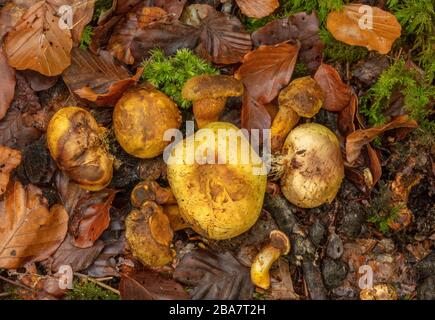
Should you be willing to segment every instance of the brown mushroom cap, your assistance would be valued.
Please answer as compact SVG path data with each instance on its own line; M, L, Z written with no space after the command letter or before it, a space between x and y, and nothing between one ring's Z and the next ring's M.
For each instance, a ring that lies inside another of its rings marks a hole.
M323 103L323 94L322 90L315 80L309 76L304 77L293 80L287 87L280 92L278 100L280 108L285 107L293 109L298 115L307 118L311 118L318 113Z
M289 239L286 234L279 230L272 230L270 234L270 244L274 247L281 250L281 254L283 255L287 255L289 253L290 249L290 243Z
M220 75L199 75L201 76L196 76L188 80L185 84L182 91L182 97L187 100L193 101L205 99L205 98L214 99L224 97L230 97L241 96L244 90L242 82L236 79L232 76Z

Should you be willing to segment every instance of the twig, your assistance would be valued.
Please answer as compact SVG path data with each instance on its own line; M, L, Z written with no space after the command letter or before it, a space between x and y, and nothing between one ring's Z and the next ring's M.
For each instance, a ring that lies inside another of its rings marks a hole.
M11 293L9 292L3 292L1 293L0 294L0 298L3 298L11 295Z
M74 273L74 275L78 277L83 278L100 286L118 295L120 295L120 291L115 289L114 288L99 281L98 280L83 274L79 273Z
M20 283L9 279L0 275L0 279L10 284L21 288L36 294L38 294L40 293L36 290L26 286Z

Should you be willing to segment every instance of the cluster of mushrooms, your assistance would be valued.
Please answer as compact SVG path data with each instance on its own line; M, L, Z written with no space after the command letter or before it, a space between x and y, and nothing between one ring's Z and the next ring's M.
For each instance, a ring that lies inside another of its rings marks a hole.
M170 187L163 187L155 182L142 182L132 190L131 203L134 208L126 219L126 237L133 255L145 265L152 267L164 266L173 260L175 252L171 247L174 232L186 228L191 228L205 238L217 240L233 238L249 230L256 222L261 214L268 176L255 174L253 168L262 162L258 155L249 163L200 164L187 162L183 157L188 157L183 140L172 149L179 159L167 165L167 176ZM321 89L310 76L293 80L279 95L279 110L272 124L272 151L276 156L282 193L294 205L305 208L313 208L332 201L336 196L344 176L344 168L337 137L327 127L314 123L307 123L297 126L300 117L311 118L321 109L323 96ZM58 167L83 188L92 191L102 190L111 182L114 162L105 143L106 130L98 125L91 113L81 107L66 107L58 111L50 120L47 136L49 150ZM116 104L113 114L113 127L117 141L128 154L143 159L155 158L161 155L170 142L163 139L166 130L180 128L183 119L176 104L166 95L155 89L136 87L126 92ZM226 129L240 130L232 124L218 121L229 96L242 96L244 88L240 81L231 76L219 75L205 75L195 77L187 81L182 92L183 98L193 101L193 111L198 128L211 129L217 139L217 130ZM270 238L254 259L251 268L251 277L254 284L264 290L270 287L269 269L280 256L289 254L290 242L285 233L276 230L271 232ZM240 144L249 148L256 155L248 139L241 135ZM195 141L194 149L203 147L204 140ZM226 152L227 158L231 152L240 153L243 148Z

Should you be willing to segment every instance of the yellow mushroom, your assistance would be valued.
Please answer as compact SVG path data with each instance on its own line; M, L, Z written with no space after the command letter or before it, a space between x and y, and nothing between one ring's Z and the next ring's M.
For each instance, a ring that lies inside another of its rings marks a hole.
M224 109L228 97L241 96L244 90L242 82L231 76L221 75L201 75L189 79L185 84L182 90L182 97L186 100L193 101L193 111L198 127L202 128L209 123L218 121L220 116Z
M363 289L360 293L360 300L397 300L397 294L396 290L392 285L388 284L378 284L373 286L373 288Z
M266 290L270 287L270 276L269 271L272 266L274 262L278 260L280 256L289 254L290 248L290 242L286 234L278 230L273 230L270 234L270 240L260 251L255 257L251 266L251 280L256 286Z
M321 89L315 80L309 76L304 77L293 80L286 88L281 91L278 98L279 110L272 123L271 127L272 149L275 152L280 150L288 134L292 128L296 126L299 121L300 117L311 118L315 116L319 111L323 103L323 94Z

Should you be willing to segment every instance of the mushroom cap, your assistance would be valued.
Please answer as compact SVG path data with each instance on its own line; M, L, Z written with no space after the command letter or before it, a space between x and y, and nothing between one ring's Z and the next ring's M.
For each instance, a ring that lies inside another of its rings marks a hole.
M280 108L284 107L293 109L299 116L311 118L318 113L323 103L323 94L322 90L316 81L310 76L303 77L293 80L287 87L280 92L278 100Z
M194 101L208 98L213 99L223 97L231 97L240 96L243 94L244 88L242 82L236 79L232 76L222 75L209 75L202 75L193 77L186 82L182 90L182 97L187 100Z
M286 156L287 162L285 166L284 174L281 179L281 189L285 197L294 205L304 208L313 208L321 205L334 199L339 189L344 176L344 166L337 137L333 132L326 127L322 125L314 123L307 123L294 128L287 137L282 150Z
M164 135L167 130L172 129L178 129L181 125L181 115L175 103L167 96L163 93L157 90L148 90L141 88L135 88L126 92L121 98L115 106L113 117L113 125L116 138L124 150L131 155L140 158L153 158L161 154L171 141L164 141Z
M281 250L281 254L286 256L289 252L291 247L289 239L285 233L279 230L272 230L270 234L270 238L271 244L272 246Z

